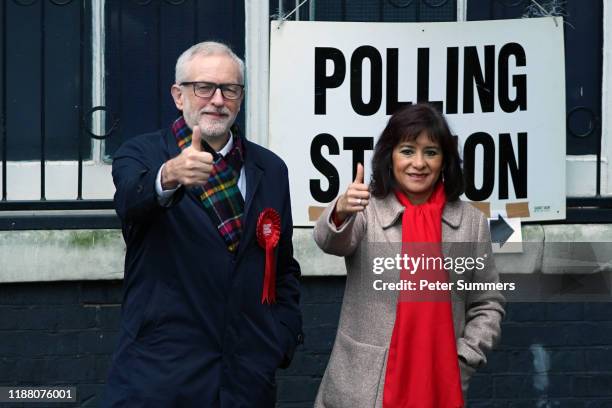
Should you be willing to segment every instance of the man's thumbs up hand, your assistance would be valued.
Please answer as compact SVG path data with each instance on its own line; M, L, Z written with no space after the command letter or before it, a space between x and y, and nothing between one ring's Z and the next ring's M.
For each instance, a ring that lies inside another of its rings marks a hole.
M193 129L192 136L191 148L192 148L196 151L201 152L203 151L202 147L201 138L201 132L200 127L196 125Z
M213 160L212 154L203 150L201 142L201 131L199 126L194 126L192 136L192 141L191 145L183 150L180 155L166 162L162 171L161 180L163 190L173 189L181 185L188 187L200 186L206 183L212 170Z

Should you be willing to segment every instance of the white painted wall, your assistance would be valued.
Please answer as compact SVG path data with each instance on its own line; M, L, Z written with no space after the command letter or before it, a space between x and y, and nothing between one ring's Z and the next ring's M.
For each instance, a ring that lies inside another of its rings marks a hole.
M7 282L56 281L67 280L99 280L122 279L125 253L125 246L119 230L65 230L63 231L0 231L0 283ZM524 238L523 253L515 254L495 254L495 261L500 273L557 273L558 269L551 268L552 262L567 256L558 242L595 242L593 248L598 249L594 259L593 271L602 266L608 270L612 269L612 251L606 251L607 246L600 242L612 241L612 225L531 225L523 227L522 233ZM300 263L303 276L341 276L346 274L344 258L324 254L314 243L311 228L294 229L294 241L295 257Z

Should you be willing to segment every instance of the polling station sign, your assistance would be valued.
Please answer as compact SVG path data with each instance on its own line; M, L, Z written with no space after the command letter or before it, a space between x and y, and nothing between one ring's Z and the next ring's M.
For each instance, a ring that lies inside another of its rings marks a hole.
M452 132L456 135L466 177L466 191L462 199L475 202L487 213L502 213L530 221L565 219L565 81L562 19L538 18L471 22L426 23L271 22L270 109L270 147L283 158L289 167L294 225L311 226L324 207L345 190L353 179L357 162L365 163L367 182L371 170L370 163L375 144L391 113L400 106L421 101L433 103L446 115Z

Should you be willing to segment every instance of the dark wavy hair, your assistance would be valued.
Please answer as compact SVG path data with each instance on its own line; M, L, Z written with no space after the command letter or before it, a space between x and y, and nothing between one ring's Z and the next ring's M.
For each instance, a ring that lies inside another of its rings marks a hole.
M391 116L376 144L372 161L372 178L370 187L372 195L379 198L385 198L397 186L392 169L392 154L395 147L403 141L413 141L424 131L431 140L440 144L443 156L443 174L446 197L449 202L457 200L464 191L465 184L456 142L443 115L432 105L424 103L419 103L400 108Z

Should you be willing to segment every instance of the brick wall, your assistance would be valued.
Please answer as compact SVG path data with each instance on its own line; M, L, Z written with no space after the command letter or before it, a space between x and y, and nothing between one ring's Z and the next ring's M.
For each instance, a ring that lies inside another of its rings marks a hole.
M96 407L98 398L102 391L118 332L122 291L122 282L118 281L102 282L60 282L5 284L0 285L0 386L23 385L56 385L77 386L80 407ZM73 408L75 404L53 404L54 407L68 406Z
M532 304L509 304L501 345L490 357L488 366L474 377L469 394L470 408L515 408L530 407L595 408L612 407L612 303ZM95 407L101 394L117 335L122 290L120 281L100 282L73 282L0 284L0 386L17 385L69 385L78 387L79 407ZM277 379L279 406L284 408L311 407L333 343L344 284L343 277L303 278L303 308L306 339L289 369L280 371Z

